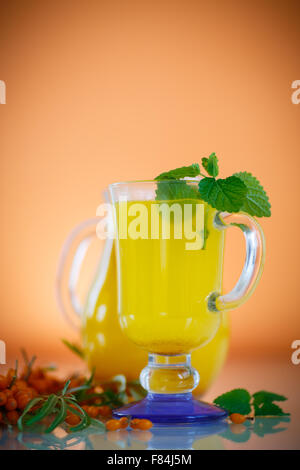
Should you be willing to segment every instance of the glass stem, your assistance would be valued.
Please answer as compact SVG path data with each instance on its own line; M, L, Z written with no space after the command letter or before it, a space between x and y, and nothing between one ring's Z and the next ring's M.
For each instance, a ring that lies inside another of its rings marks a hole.
M189 354L172 356L153 354L149 354L148 365L141 371L140 378L141 384L149 393L166 394L173 394L190 393L198 384L200 379L199 374L191 365L191 355Z

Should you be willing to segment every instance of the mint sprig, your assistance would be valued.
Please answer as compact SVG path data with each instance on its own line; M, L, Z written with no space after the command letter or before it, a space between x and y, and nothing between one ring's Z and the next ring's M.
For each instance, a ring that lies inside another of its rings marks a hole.
M210 177L203 178L199 183L199 192L202 199L207 202L213 207L221 211L234 212L238 212L241 207L241 201L245 198L247 191L246 185L239 178L232 176L225 179L217 179Z
M198 163L189 166L185 166L166 172L162 173L155 178L155 180L159 181L160 180L174 180L187 177L195 177L199 175L200 175L200 168Z
M231 391L223 394L215 399L214 402L217 405L225 409L229 414L238 413L244 415L248 415L251 411L251 404L250 406L251 397L250 393L244 389L235 389Z
M282 401L286 401L287 399L285 396L276 394L276 393L264 391L260 391L253 394L254 402L258 405L260 405L265 402L272 402L276 401L277 402Z
M280 402L288 400L285 396L276 394L271 392L264 391L260 391L253 394L253 403L255 414L255 416L288 416L290 413L286 413L276 404L273 402Z
M155 178L158 182L156 193L156 200L193 199L200 199L200 195L195 186L188 185L186 181L180 179L182 178L193 177L200 175L200 168L198 163L188 166L184 166L177 169L162 173Z
M213 177L217 177L219 173L218 160L218 159L215 154L216 153L212 153L208 158L204 157L203 159L202 157L202 165L209 175Z
M162 173L155 178L159 183L156 194L158 200L171 199L194 198L200 198L214 208L220 211L225 211L230 213L242 211L254 216L261 217L271 217L271 207L268 196L259 181L250 172L238 172L233 175L223 179L217 178L219 171L218 159L214 152L207 158L202 158L202 165L208 176L203 175L198 164L194 164ZM182 178L199 176L203 176L198 185L198 190L199 196L195 193L195 188L191 186L188 182L180 181L181 185L171 187L167 180L181 180Z
M288 416L291 414L285 412L276 404L274 402L284 401L288 400L285 396L265 391L261 391L257 392L252 395L245 389L235 389L221 395L214 400L215 404L225 409L229 414L238 413L244 415L248 415L253 408L255 417L264 416L273 417L284 416Z
M197 185L188 185L186 181L178 180L173 180L167 183L165 182L158 182L156 193L156 199L161 201L164 200L170 200L191 199L200 199L201 197L197 189Z
M247 188L247 193L242 205L241 210L248 213L248 214L260 217L271 217L271 205L270 205L268 196L259 182L251 173L245 172L240 172L233 175L243 181Z

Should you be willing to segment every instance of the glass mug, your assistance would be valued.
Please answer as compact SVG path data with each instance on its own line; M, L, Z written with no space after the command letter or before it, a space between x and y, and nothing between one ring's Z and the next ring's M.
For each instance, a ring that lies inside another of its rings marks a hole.
M77 291L82 275L82 268L91 242L97 237L96 230L99 220L106 218L102 216L86 220L74 228L65 241L61 252L56 282L56 295L60 309L71 326L80 331L85 359L90 370L95 369L96 377L102 381L107 381L112 377L119 374L124 374L129 381L138 379L141 369L147 364L147 353L130 341L122 331L118 321L117 288L117 271L114 241L108 238L104 241L103 254L97 260L97 268L84 302L80 302ZM192 351L191 360L193 366L199 371L201 379L193 391L193 395L201 396L217 377L226 359L229 342L229 315L225 311L221 316L221 323L215 337L206 345ZM108 201L108 193L104 192L104 200Z
M155 423L184 423L215 419L223 419L227 413L218 407L196 400L191 393L198 385L200 375L191 365L191 352L209 342L216 334L221 323L222 312L238 307L252 294L261 274L264 257L264 240L262 231L258 223L249 215L221 213L197 198L197 182L192 180L172 181L145 181L113 184L109 186L115 226L118 290L118 311L121 328L125 334L135 345L148 352L148 364L140 374L141 383L148 393L145 399L113 411L116 417L146 418ZM246 242L246 258L242 273L235 287L228 294L222 295L223 258L225 230L233 226L238 227L243 231ZM187 184L194 199L173 198L177 194L183 194ZM191 235L196 239L192 244ZM177 191L180 184L182 190Z

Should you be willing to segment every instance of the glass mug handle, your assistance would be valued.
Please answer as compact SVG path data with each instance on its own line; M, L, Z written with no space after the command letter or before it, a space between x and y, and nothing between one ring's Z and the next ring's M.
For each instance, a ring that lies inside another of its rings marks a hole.
M239 213L233 214L218 212L215 217L214 224L217 229L221 230L225 230L231 227L237 227L241 229L244 235L246 243L246 257L243 269L239 279L235 286L229 293L222 295L216 292L211 293L208 299L208 307L210 311L217 312L221 312L234 309L242 305L251 296L255 289L261 276L264 264L265 256L265 241L262 229L258 222L252 217L243 213Z
M60 254L56 276L55 290L57 303L61 312L70 325L77 330L81 327L81 318L83 311L83 307L80 302L76 291L79 277L80 277L81 267L90 244L95 237L99 235L96 230L101 219L101 226L104 228L106 217L100 217L88 219L82 222L73 229L65 241Z

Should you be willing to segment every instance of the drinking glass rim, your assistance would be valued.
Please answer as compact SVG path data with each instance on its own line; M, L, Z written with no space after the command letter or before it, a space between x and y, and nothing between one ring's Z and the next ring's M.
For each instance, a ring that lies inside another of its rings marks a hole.
M175 179L155 180L137 180L118 182L110 183L107 187L112 187L124 185L135 184L147 183L151 184L156 183L166 183L170 184L174 183L178 183L179 181L183 182L187 182L195 184L198 184L202 177L198 179L194 178Z

